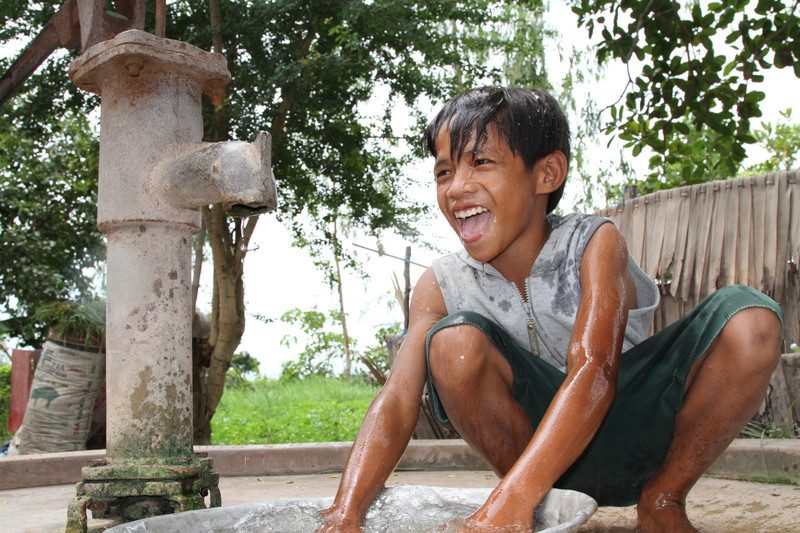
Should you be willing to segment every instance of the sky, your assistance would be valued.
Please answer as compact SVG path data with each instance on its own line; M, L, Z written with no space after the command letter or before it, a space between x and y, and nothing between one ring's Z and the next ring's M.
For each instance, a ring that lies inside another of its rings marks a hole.
M291 232L279 222L274 214L261 215L245 264L244 277L247 324L240 348L259 359L261 373L270 377L279 376L282 363L294 357L302 348L302 344L292 347L282 346L281 339L297 333L277 318L290 309L329 311L338 308L338 295L326 283L323 274L315 268L309 255L305 250L292 247ZM360 350L374 345L374 335L378 328L404 319L393 295L392 277L403 280L403 262L362 250L356 244L377 249L376 239L361 235L345 239L344 248L356 257L367 277L345 269L343 276L345 305L348 315L348 327ZM381 242L386 253L403 257L406 246L412 246L412 261L427 265L440 255L458 250L461 244L435 207L435 191L432 175L432 161L420 160L409 165L407 171L416 184L405 192L409 197L431 205L433 216L419 221L417 226L427 243L438 249L433 250L419 243L409 242L389 232L382 237ZM792 106L800 89L800 82L789 69L769 71L762 88L768 96L762 103L763 120L776 122L780 111ZM615 102L624 90L627 74L622 64L610 64L599 81L578 88L575 96L580 100L590 94L600 108ZM582 48L588 44L584 29L577 29L577 19L564 2L552 1L548 18L550 25L564 33L563 41ZM556 43L549 43L546 50L547 73L552 82L562 79L568 67L560 59ZM588 158L596 167L610 166L614 150L606 150L606 138L598 131L596 145L589 150ZM198 305L201 311L210 311L212 265L208 261L204 266ZM568 180L561 207L564 212L570 212L580 193L578 181ZM401 108L394 116L396 130L411 127ZM386 95L379 92L369 105L380 111L386 107ZM412 285L423 272L423 268L411 265ZM759 149L750 149L751 159L755 163L760 157ZM644 171L647 153L638 158L640 171ZM16 55L16 50L6 47L0 56ZM261 322L256 316L276 319L270 323ZM792 115L797 120L799 109Z

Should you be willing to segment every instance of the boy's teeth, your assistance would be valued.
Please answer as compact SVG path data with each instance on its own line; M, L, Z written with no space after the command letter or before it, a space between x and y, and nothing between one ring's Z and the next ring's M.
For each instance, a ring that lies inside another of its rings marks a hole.
M475 207L455 212L455 217L462 219L470 217L480 213L488 211L486 208L478 206L479 207Z

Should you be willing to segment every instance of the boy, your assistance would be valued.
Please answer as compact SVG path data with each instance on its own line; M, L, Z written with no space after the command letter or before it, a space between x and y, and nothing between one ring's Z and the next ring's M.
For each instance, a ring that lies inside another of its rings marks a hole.
M779 357L782 312L769 298L742 285L721 289L699 304L690 314L653 337L645 339L659 296L655 285L629 257L623 237L610 220L592 215L552 215L562 193L570 154L568 122L555 100L546 92L499 88L469 90L448 102L427 129L424 140L434 160L438 206L463 243L465 250L437 260L417 283L411 308L410 327L387 383L370 406L347 463L334 504L324 512L326 531L357 531L368 508L399 459L415 427L423 385L427 381L437 418L452 425L502 478L488 499L461 527L473 531L531 531L535 507L553 486L586 492L603 505L636 505L641 531L692 531L683 507L689 489L755 412Z

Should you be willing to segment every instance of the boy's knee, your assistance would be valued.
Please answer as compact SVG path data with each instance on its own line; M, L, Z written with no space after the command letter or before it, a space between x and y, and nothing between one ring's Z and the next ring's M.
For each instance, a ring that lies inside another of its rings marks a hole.
M487 338L483 332L471 325L460 325L448 327L437 331L430 337L429 357L429 367L435 381L463 381L480 376L485 369L487 353L486 348Z
M781 321L773 310L762 307L751 307L741 310L732 317L721 334L723 342L735 353L740 355L740 359L737 364L756 369L767 367L771 370L776 366L780 358L781 328Z

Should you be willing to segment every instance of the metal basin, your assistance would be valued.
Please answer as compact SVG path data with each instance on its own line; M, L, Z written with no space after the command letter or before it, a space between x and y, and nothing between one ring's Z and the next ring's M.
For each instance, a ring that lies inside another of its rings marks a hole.
M298 499L274 500L258 503L194 511L145 519L108 529L108 533L243 532L280 533L312 533L320 523L320 511L331 504L332 498ZM483 504L492 489L464 489L406 485L399 485L384 490L368 512L364 526L364 533L393 532L423 532L430 531L451 520L468 516ZM553 489L535 511L535 531L558 533L574 531L590 518L598 504L590 497L580 492Z

